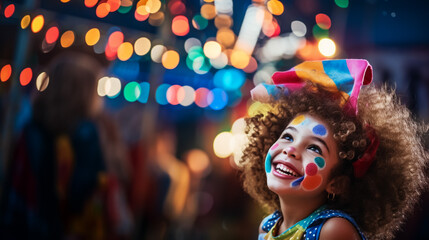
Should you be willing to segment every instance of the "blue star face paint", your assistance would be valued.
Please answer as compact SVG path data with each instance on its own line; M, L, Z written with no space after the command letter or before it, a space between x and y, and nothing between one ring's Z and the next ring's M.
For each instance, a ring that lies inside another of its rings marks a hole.
M320 124L319 124L315 126L312 130L314 134L321 136L326 136L327 132L327 129L325 128L326 127Z

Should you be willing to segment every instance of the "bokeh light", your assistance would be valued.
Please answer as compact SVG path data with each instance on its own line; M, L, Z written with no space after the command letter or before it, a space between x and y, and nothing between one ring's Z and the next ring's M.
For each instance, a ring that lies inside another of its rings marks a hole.
M237 67L235 68L241 69L245 68L249 63L250 59L250 56L244 51L240 50L234 50L231 55L231 62L232 66Z
M185 16L179 15L181 16L176 16L172 21L172 23L171 28L173 33L178 36L184 36L188 34L190 29L189 28L189 24L188 20Z
M121 0L107 0L107 2L110 6L110 12L114 12L118 10L121 4Z
M165 105L168 104L167 97L167 91L171 85L165 83L160 85L159 85L157 89L155 94L156 102L161 105Z
M93 7L97 4L98 0L84 0L84 2L85 6L89 8Z
M189 38L185 41L184 46L186 52L189 53L190 49L195 46L197 46L201 47L201 41L199 39L195 38L191 38L193 37Z
M150 89L150 83L146 82L141 82L140 85L141 92L140 96L137 100L142 103L147 103L149 97Z
M192 104L195 100L195 91L192 87L188 86L184 86L178 90L177 94L177 98L182 100L179 103L183 106L188 106Z
M215 138L213 142L213 148L214 152L217 157L224 158L228 157L233 153L234 147L233 135L229 132L220 132Z
M253 57L251 57L249 61L249 64L242 70L247 73L252 73L256 71L258 67L258 64L255 58Z
M165 17L164 13L160 11L161 12L153 13L155 14L150 14L149 19L149 24L151 24L153 26L161 26L164 21Z
M147 12L154 14L152 13L157 13L160 9L162 5L160 0L147 0L145 5L146 11L149 11Z
M212 4L204 4L201 8L200 13L201 11L201 16L209 20L214 19L212 18L216 17L216 10L214 5Z
M178 90L182 87L179 85L173 85L169 87L166 93L166 97L169 104L170 103L172 105L178 105L182 99L178 99Z
M148 53L151 47L151 43L149 39L145 37L140 37L142 38L137 39L134 44L134 50L137 55L142 56Z
M110 85L107 84L107 82L109 79L109 77L105 76L98 80L97 89L97 94L101 97L106 96L107 93L110 89Z
M200 30L204 30L208 25L208 20L200 15L198 14L196 14L192 19L192 24L195 29Z
M26 29L29 25L31 21L31 19L30 15L26 15L22 18L21 23L21 27L22 29Z
M114 77L110 77L106 79L105 84L105 95L111 98L115 97L120 93L121 89L121 82L119 78Z
M325 29L325 30L330 29L331 25L331 20L329 16L325 14L321 13L320 13L316 15L315 19L317 24L320 28Z
M267 3L267 9L274 15L281 15L284 11L284 7L281 1L275 0L269 0Z
M193 174L204 176L207 173L210 166L210 161L209 157L206 152L203 151L199 149L192 149L187 152L185 156L185 159L189 167L189 168Z
M333 40L332 40L328 38L324 38L319 41L318 48L321 54L327 57L330 57L334 55L336 51L336 45Z
M123 43L124 39L124 34L120 31L115 31L111 33L108 39L108 42L106 48L108 47L109 48L115 52L116 52L120 45Z
M43 15L40 15L36 16L33 20L31 24L31 28L33 32L33 33L37 33L43 28L44 24L44 19Z
M36 86L37 90L41 92L43 91L48 87L49 83L49 77L46 72L41 72L38 76L36 80Z
M141 22L147 20L149 18L150 14L151 13L142 14L140 13L141 11L140 12L136 10L135 13L134 17L135 17L136 20ZM140 9L142 9L141 7Z
M103 2L105 3L101 3L97 6L96 11L96 16L100 18L104 18L105 17L109 14L111 7L107 2Z
M73 31L69 30L65 32L64 32L61 37L60 39L60 43L63 48L67 48L71 46L74 43L75 39L75 35Z
M239 89L244 83L245 81L245 77L244 73L240 70L232 68L228 69L223 69L216 72L214 76L214 85L219 88L221 88L227 91L231 91Z
M210 108L211 108L214 110L220 110L224 108L228 102L228 97L227 93L223 90L219 88L215 88L210 91L207 96L207 101L209 104Z
M20 74L20 84L23 86L25 86L29 84L32 78L33 74L32 69L28 67L28 68L23 69L21 73Z
M347 8L349 5L349 0L335 0L336 5L339 7L343 8Z
M177 67L179 63L180 59L180 57L178 53L176 51L172 50L169 50L162 54L162 65L167 69L173 69Z
M325 29L323 29L316 24L315 26L314 24L313 31L313 36L317 39L325 38L329 37L329 31Z
M132 55L134 51L133 46L131 43L127 42L124 42L119 45L117 52L118 59L122 61L126 61L131 58Z
M57 41L59 36L59 31L58 27L54 26L50 28L46 31L45 39L48 44L51 44Z
M5 7L4 12L4 14L5 18L9 18L14 14L15 10L15 5L13 4L9 4L9 5Z
M223 28L228 28L232 27L233 24L233 20L231 16L223 14L219 14L221 15L217 15L214 21L216 28L220 29Z
M215 41L207 41L204 45L203 49L205 56L206 56L211 59L218 57L220 54L222 49L219 43Z
M165 46L161 45L156 45L152 48L151 53L151 57L152 61L153 61L157 63L161 63L162 61L162 57L165 51L166 53L167 49Z
M140 85L136 82L130 82L124 86L124 97L127 101L131 102L135 102L140 96L141 92Z
M222 28L218 30L216 36L216 40L224 46L227 47L232 47L235 42L236 36L232 30L228 28Z
M168 7L172 15L177 15L184 14L186 11L186 7L184 3L180 0L173 0L168 2Z
M296 20L291 22L291 29L294 35L298 37L303 37L305 36L307 32L307 28L305 24L303 22Z
M213 67L217 69L221 69L225 67L226 66L228 62L228 58L226 54L222 52L221 52L218 57L211 59L210 58L210 63Z
M0 78L1 82L6 82L10 77L12 73L12 68L10 64L8 64L3 66L0 72Z
M208 95L210 91L209 89L202 87L200 88L198 88L195 92L195 104L200 107L203 108L207 107L209 104L209 102L207 100Z
M100 33L99 29L95 28L92 28L86 33L85 37L85 41L88 46L92 46L96 44L99 41L100 37Z

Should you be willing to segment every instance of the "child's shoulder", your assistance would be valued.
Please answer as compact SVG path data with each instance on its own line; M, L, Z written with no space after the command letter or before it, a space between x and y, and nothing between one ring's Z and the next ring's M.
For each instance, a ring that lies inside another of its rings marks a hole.
M348 220L342 217L334 217L329 219L323 224L323 225L321 229L319 239L322 240L339 240L362 239L355 226Z

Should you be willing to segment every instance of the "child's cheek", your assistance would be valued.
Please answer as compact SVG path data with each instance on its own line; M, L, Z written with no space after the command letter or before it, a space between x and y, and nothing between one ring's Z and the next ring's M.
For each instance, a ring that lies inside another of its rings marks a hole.
M324 168L325 164L325 160L324 159L320 157L315 157L314 162L310 163L305 166L305 172L304 176L298 179L291 183L292 188L293 187L297 187L302 186L303 189L307 191L311 191L317 188L322 184L323 180L323 177L317 172L321 169Z
M272 164L272 158L279 153L280 148L279 147L279 143L275 143L269 150L266 157L265 162L265 169L266 173L270 173L271 172Z

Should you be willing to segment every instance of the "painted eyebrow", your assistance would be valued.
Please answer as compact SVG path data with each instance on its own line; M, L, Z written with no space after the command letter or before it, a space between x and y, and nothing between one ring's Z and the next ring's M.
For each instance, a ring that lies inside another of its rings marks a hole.
M320 138L316 137L313 136L312 139L319 142L325 146L329 154L330 151L329 148L324 140ZM294 131L297 132L297 129L295 127L289 126L286 129L286 130L289 129Z

